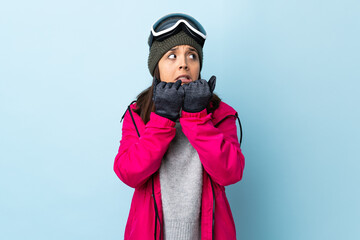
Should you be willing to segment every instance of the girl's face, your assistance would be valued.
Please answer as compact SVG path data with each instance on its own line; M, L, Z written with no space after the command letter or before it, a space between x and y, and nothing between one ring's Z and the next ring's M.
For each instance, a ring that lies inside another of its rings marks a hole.
M158 64L160 76L161 81L168 82L176 82L177 80L181 80L182 84L186 84L196 80L199 78L200 68L200 63L199 56L195 48L191 46L187 45L178 45L169 50L168 52L163 55Z

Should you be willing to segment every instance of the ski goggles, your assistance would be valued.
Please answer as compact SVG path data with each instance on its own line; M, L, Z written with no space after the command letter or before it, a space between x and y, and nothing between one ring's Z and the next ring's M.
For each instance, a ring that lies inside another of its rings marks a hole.
M148 42L150 48L154 41L162 41L171 36L183 30L188 34L203 47L207 35L205 30L202 26L197 20L190 16L186 14L180 13L173 13L164 16L154 23L152 27L151 26L151 31L150 36Z

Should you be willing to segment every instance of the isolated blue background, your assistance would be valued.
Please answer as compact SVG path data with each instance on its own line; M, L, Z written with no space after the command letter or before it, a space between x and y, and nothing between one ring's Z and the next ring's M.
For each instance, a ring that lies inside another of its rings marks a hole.
M311 1L174 1L47 1L35 0L31 1L1 1L0 6L0 193L0 239L122 239L133 191L118 179L112 169L121 136L120 118L126 107L152 81L147 66L148 47L147 40L151 24L160 17L171 12L185 12L197 18L207 30L208 38L204 48L204 63L202 77L208 79L212 74L217 76L216 92L239 112L243 124L244 134L242 148L246 161L243 181L226 188L236 224L238 238L247 240L348 239L360 239L360 203L359 183L360 160L358 151L360 143L359 80L360 5L358 1Z

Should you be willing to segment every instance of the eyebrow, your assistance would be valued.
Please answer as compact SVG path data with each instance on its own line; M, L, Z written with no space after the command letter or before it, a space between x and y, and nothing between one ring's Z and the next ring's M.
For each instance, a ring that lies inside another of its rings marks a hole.
M172 51L173 52L177 50L178 48L179 47L175 47L171 49L168 51ZM191 51L193 51L197 52L195 48L189 47L188 49Z

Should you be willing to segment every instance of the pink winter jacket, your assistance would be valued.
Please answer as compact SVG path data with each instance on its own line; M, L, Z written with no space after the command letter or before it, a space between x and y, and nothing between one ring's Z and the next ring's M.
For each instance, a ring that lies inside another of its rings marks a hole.
M235 225L232 214L226 195L224 186L241 181L245 162L238 140L235 114L235 110L225 103L221 102L219 108L208 115L206 109L198 113L190 113L182 111L180 122L183 131L191 144L197 151L204 170L203 175L202 201L201 208L201 240L229 240L236 239ZM161 193L159 178L159 170L162 159L176 133L175 122L151 112L150 121L145 125L139 115L132 111L132 115L140 135L140 138L128 110L125 115L122 130L122 136L119 149L114 162L114 171L122 182L135 189L125 230L124 240L146 240L155 239L155 227L157 240L161 230L161 239L163 239L163 223ZM155 194L156 204L159 219L156 221L154 201L152 190ZM215 212L213 224L213 209L215 205ZM133 104L129 107L133 109L137 106ZM154 181L154 191L152 188L152 181Z

